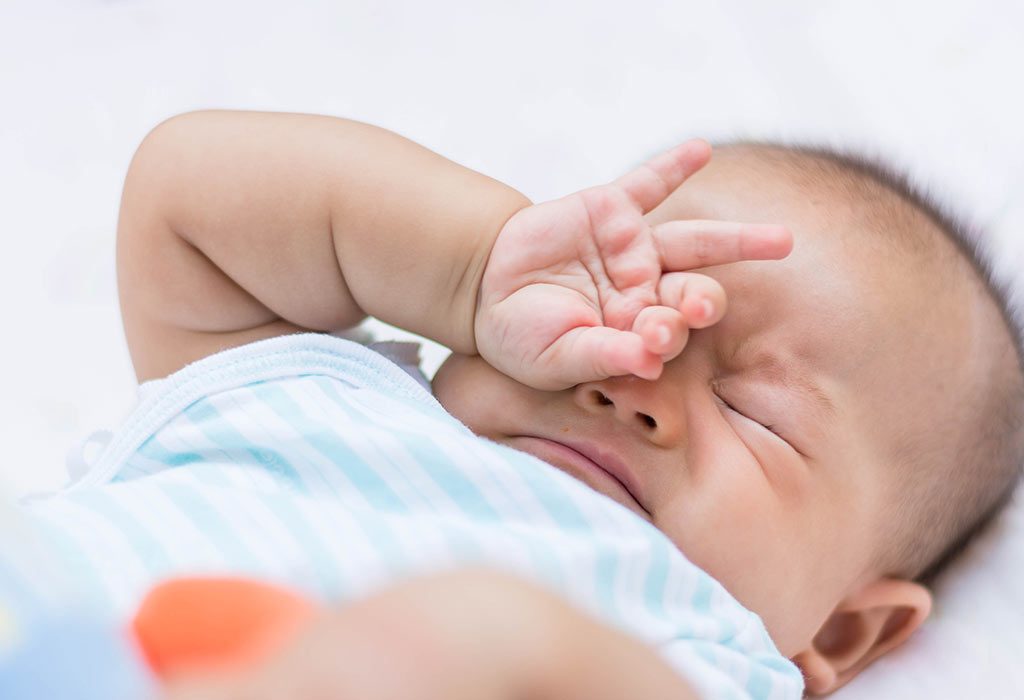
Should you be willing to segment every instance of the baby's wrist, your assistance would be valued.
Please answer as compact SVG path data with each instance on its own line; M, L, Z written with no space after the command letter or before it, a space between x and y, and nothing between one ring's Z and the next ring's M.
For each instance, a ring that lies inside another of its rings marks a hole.
M382 321L438 342L461 354L476 354L474 325L479 289L492 248L507 220L531 202L517 191L489 178L475 174L473 187L452 188L452 194L433 201L434 209L418 229L413 227L361 243L367 249L346 259L371 263L364 266L355 264L346 268L345 277L363 312Z
M500 224L485 229L478 239L471 255L458 282L457 288L453 292L453 308L463 309L459 316L463 323L463 334L468 340L462 350L449 345L452 349L465 354L476 354L478 350L476 340L476 323L481 304L482 292L482 283L496 242L510 219L523 209L532 206L532 201L517 193L519 201L503 210L502 216L495 218Z

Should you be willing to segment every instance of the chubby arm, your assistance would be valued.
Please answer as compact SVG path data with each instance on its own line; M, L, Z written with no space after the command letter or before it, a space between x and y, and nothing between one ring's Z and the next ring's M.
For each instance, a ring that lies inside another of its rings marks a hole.
M473 330L477 289L494 240L508 218L531 202L515 190L446 159L388 130L345 119L305 114L213 111L182 114L158 125L139 146L126 177L118 225L117 260L119 294L126 337L139 381L163 376L216 351L266 337L305 330L336 330L355 325L368 314L431 338L464 353L476 352Z
M170 690L163 700L251 700L335 698L359 698L363 700L663 700L692 700L696 697L687 684L650 647L575 610L554 594L508 574L482 569L464 569L410 580L324 616L289 646L260 668L236 677L184 679Z

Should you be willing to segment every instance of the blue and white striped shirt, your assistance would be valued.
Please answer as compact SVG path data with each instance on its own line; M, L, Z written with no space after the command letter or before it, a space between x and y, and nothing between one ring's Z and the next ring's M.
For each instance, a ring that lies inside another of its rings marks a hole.
M803 683L798 669L778 652L757 616L740 605L716 581L687 560L660 531L619 504L535 457L475 436L397 365L358 344L324 334L281 336L219 353L186 367L153 385L83 479L52 497L27 503L23 509L45 543L72 574L91 607L118 616L130 615L148 589L162 578L178 575L227 574L250 576L293 587L324 601L350 601L406 576L467 564L487 564L539 582L591 614L650 643L707 698L801 698Z

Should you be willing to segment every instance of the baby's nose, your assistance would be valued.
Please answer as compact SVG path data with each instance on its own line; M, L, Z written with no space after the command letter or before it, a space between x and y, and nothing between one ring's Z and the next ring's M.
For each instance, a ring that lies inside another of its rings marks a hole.
M620 422L638 431L647 439L662 446L670 446L682 436L682 417L678 407L674 407L660 396L654 383L634 377L618 377L606 380L581 384L574 387L574 400L582 409L594 415L611 414Z

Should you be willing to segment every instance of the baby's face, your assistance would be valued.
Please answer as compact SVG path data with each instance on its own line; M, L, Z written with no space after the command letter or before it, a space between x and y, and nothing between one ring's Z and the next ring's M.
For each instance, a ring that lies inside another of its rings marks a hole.
M679 218L711 218L786 224L794 231L795 251L784 261L736 263L701 270L721 283L729 297L729 311L718 325L692 333L687 347L654 382L624 376L553 392L530 389L493 369L479 357L452 355L437 373L433 389L443 405L479 435L531 453L576 476L657 526L695 563L717 579L746 606L761 615L780 650L789 657L806 647L840 599L880 575L870 567L885 534L881 511L893 483L883 447L892 433L906 427L904 397L916 380L913 358L932 354L942 335L904 333L906 318L921 311L909 299L904 275L884 273L866 250L853 255L845 237L829 231L828 209L768 186L749 187L737 165L713 163L648 216L654 223ZM633 478L632 492L600 474L580 470L547 440L616 456ZM943 353L961 351L951 336Z

